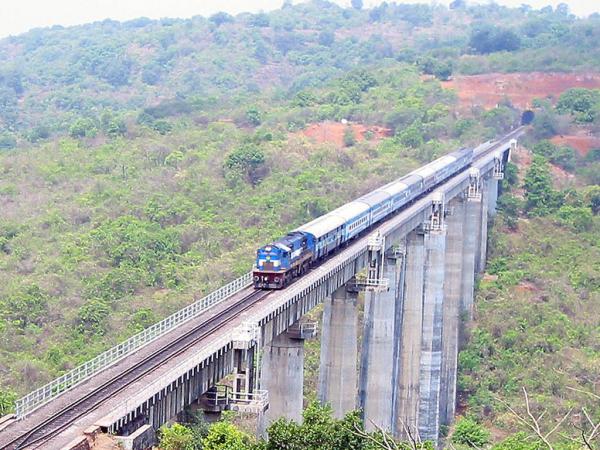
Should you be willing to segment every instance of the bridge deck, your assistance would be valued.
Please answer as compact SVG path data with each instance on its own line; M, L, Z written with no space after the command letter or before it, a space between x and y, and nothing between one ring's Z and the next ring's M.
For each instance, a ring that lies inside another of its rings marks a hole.
M163 363L151 368L121 389L117 395L110 396L91 412L84 413L46 444L45 448L62 448L93 425L109 426L183 374L190 368L231 343L233 331L246 320L259 323L291 299L294 295L316 283L323 275L334 269L344 261L365 250L369 235L378 231L383 236L390 236L409 232L431 207L432 195L430 193L357 240L284 290L273 292L223 324L208 336L202 338L191 348ZM12 424L0 433L0 448L5 448L8 442L26 433L36 425L51 417L55 416L64 408L84 396L97 390L100 386L164 348L178 337L208 324L222 312L239 302L254 289L249 287L218 304L199 317L188 322L144 347L134 354L122 360L40 408L23 420ZM444 192L450 197L463 190L468 182L468 169L449 180L435 190ZM475 161L472 166L488 170L493 160L489 154ZM508 138L501 142L505 149Z

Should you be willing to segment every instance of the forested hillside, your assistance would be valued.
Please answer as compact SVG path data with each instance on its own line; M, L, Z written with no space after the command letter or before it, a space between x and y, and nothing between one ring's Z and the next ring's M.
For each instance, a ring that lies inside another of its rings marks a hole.
M322 0L284 7L269 13L154 20L142 18L122 23L109 20L77 27L42 29L0 40L0 394L0 414L11 410L14 399L250 269L256 246L442 154L499 135L519 123L521 114L507 94L497 105L469 106L445 80L493 72L573 72L573 88L579 75L600 73L600 15L578 20L564 6L536 10L525 6L511 9L493 4L467 7L459 0L452 7L387 3L372 9L344 8ZM567 380L579 366L587 378L570 386L592 392L598 379L598 322L592 322L598 307L598 195L589 186L600 183L600 150L581 154L555 140L572 132L596 136L600 125L600 93L590 88L547 93L531 103L537 114L527 146L552 167L557 191L533 207L521 182L514 182L513 195L504 202L488 277L481 282L481 307L472 338L461 358L461 386L467 415L488 426L500 424L499 438L522 429L501 410L483 408L501 386L512 386L506 401L517 402L521 386L539 378L537 371L514 373L512 354L500 353L500 362L487 357L511 334L505 329L492 330L500 310L511 311L515 318L500 325L528 331L513 337L510 347L521 358L548 365L540 354L578 349L573 364L550 384L530 385L556 415L563 412L554 399L568 391ZM533 308L545 325L535 332L542 344L531 344L529 329L517 316L530 315ZM564 266L578 267L577 276L554 280L554 273L567 277ZM511 307L513 291L533 293ZM549 278L566 285L549 292ZM560 332L548 350L546 340Z

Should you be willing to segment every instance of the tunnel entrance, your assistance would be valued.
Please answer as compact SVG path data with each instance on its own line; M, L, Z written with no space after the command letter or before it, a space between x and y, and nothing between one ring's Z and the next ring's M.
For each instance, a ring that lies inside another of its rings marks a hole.
M534 119L535 115L535 113L531 110L528 110L524 111L521 117L521 125L528 125L532 123Z

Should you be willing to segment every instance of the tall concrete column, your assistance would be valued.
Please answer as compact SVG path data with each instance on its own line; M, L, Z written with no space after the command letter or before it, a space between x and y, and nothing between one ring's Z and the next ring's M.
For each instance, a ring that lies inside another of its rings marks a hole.
M304 339L292 338L285 332L275 338L265 349L262 362L261 387L269 392L269 407L266 413L267 424L281 417L301 422L303 407L303 380L304 358Z
M481 202L473 199L469 199L464 206L465 210L463 229L463 242L464 246L463 251L462 288L462 292L461 313L472 320L473 312L474 288L474 284L476 261L476 254L479 250L479 243L477 240L477 230L480 225L481 207Z
M323 403L328 403L332 406L335 417L340 418L356 408L357 384L358 333L357 292L348 292L345 286L341 286L329 299L325 300L322 327L319 384L319 400Z
M394 378L394 358L396 302L402 259L391 256L384 259L383 277L389 281L389 289L384 291L365 291L364 328L361 355L359 390L359 405L363 411L366 429L370 431L374 430L376 425L391 432L392 425Z
M499 183L497 179L492 178L488 181L489 187L488 215L493 218L496 214L497 208L497 203L499 192Z
M447 219L447 230L444 283L443 318L443 326L440 401L440 424L449 425L453 420L455 412L457 369L458 343L460 323L460 309L462 296L464 232L463 226L465 219L465 202L460 198L450 203L450 214Z
M481 226L480 235L481 236L479 249L480 251L478 260L477 272L482 273L485 271L487 255L488 224L489 205L490 195L490 190L489 186L492 180L485 180L482 191L481 212L481 218L480 222Z
M426 255L425 259L423 316L421 350L419 388L419 433L423 440L438 440L440 421L439 412L442 345L443 308L444 292L445 253L446 235L445 231L431 231L425 235L425 247Z
M407 237L406 246L406 256L404 284L404 299L402 313L401 336L396 393L396 414L394 427L396 436L408 439L407 428L413 435L417 435L419 411L419 386L421 347L421 340L423 313L423 286L425 255L424 234L412 231Z

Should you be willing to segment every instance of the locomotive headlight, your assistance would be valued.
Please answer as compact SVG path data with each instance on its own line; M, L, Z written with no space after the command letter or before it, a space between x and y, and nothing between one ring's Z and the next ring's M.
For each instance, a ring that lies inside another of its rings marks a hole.
M260 279L260 277L258 276L254 276L254 281L259 281Z
M274 280L276 283L280 281L279 277L275 277Z

